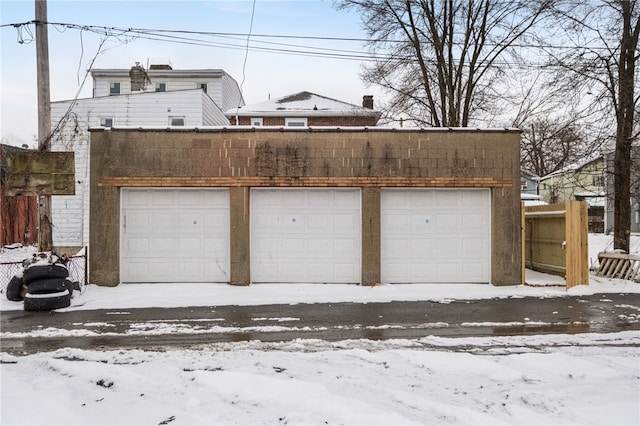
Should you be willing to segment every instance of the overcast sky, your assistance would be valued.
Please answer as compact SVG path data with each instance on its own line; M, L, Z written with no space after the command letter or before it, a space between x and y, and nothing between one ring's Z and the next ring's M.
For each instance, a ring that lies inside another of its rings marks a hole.
M165 40L150 40L129 34L108 38L103 45L107 50L96 57L102 36L89 31L57 25L49 25L50 80L52 101L74 99L91 61L95 58L94 68L128 68L138 61L144 65L156 58L170 59L174 69L223 69L242 84L245 56L246 36L213 37L200 34L169 33L175 42ZM246 34L250 31L253 2L248 0L228 1L211 0L187 1L140 0L136 1L78 1L48 0L48 22L123 29L127 28ZM382 99L380 89L366 86L360 79L361 61L262 51L250 49L248 53L244 75L243 93L247 105L304 90L359 105L364 94L373 94L377 103ZM35 0L1 0L0 5L1 105L0 135L4 141L13 144L29 143L32 147L37 133L37 111L35 29L33 24L17 28L11 25L35 19ZM291 51L310 51L309 46L346 51L365 52L366 48L361 41L349 41L279 38L261 38L257 35L288 35L327 38L364 38L358 15L352 12L337 11L332 1L315 0L277 1L256 0L250 46ZM92 80L89 75L80 94L81 98L91 96ZM323 53L342 55L352 53L322 50ZM281 44L260 44L265 41Z

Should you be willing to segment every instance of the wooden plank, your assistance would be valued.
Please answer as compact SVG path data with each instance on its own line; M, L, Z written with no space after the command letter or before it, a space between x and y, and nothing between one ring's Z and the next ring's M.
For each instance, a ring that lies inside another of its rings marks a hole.
M566 285L567 289L571 288L578 285L588 285L589 280L588 271L588 220L587 207L585 202L575 201L567 201L565 205L566 214L565 221L566 230L565 234L566 242Z
M640 261L640 255L621 253L606 252L602 252L597 255L599 259L603 258L616 259L629 259L637 261Z
M7 161L6 178L4 188L4 195L9 196L75 195L75 175L74 152L69 152L20 151L7 154Z

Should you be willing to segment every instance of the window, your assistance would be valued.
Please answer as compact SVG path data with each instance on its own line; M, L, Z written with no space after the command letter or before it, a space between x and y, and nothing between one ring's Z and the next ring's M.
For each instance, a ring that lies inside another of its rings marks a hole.
M111 82L110 85L110 95L116 95L121 93L120 82Z
M114 121L112 117L101 117L100 120L100 126L105 127L113 127L113 121Z
M166 90L166 83L156 83L155 86L155 91L158 92L165 92Z
M172 126L184 126L185 124L185 119L182 115L182 117L175 116L173 117L169 117L169 125Z
M207 83L200 83L199 86L199 88L203 90L205 94L206 92L207 94Z
M262 126L263 124L263 118L259 117L261 118L251 118L251 126L257 127L258 126Z
M604 186L605 182L604 181L604 176L602 175L594 175L596 176L592 176L592 185L595 186Z
M285 118L285 126L290 127L306 127L307 125L307 118Z
M527 183L525 179L521 179L521 190L527 190L528 188Z
M635 218L635 223L638 224L640 223L640 210L638 211L636 211Z

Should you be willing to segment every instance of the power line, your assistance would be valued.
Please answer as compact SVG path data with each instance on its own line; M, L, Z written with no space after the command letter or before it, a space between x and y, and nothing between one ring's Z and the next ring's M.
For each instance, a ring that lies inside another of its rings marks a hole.
M314 36L275 34L261 34L222 32L183 30L161 29L139 28L132 27L124 28L68 23L48 22L49 25L54 25L65 26L71 28L83 28L94 32L98 30L107 32L112 31L139 33L153 33L158 35L163 33L176 34L184 34L225 37L240 37L244 38L251 36L253 39L258 38L295 39L306 40L329 41L358 42L370 44L371 43L406 43L406 40L388 39L377 39L350 37ZM607 47L580 45L538 44L526 43L513 43L511 47L528 48L553 49L587 49L609 51ZM35 21L27 21L27 22L11 24L2 24L0 27L17 26L29 25L35 23ZM500 45L497 43L485 43L485 45L494 47Z

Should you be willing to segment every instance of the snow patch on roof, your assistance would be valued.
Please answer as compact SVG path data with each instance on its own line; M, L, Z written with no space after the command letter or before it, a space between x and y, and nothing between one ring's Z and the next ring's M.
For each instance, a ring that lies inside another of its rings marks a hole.
M279 113L302 112L312 114L323 115L323 113L335 113L335 112L351 114L371 114L377 112L366 108L316 94L306 91L305 91L249 105L244 106L239 109L234 108L226 111L226 114L235 114L242 115L261 114L277 112Z

